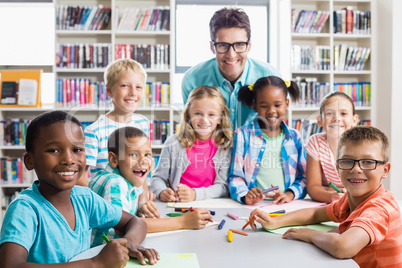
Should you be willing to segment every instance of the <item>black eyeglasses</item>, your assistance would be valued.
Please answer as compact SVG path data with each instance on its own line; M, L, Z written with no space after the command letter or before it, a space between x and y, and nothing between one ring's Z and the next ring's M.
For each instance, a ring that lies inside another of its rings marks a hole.
M215 47L216 52L221 54L226 53L229 51L230 47L233 47L234 51L238 53L241 53L246 52L249 42L238 42L232 43L220 42L216 42L212 41Z
M357 161L361 170L375 170L377 166L377 164L386 164L384 163L386 162L372 159L361 159L357 160L351 159L339 159L336 161L339 169L346 170L352 170L354 167Z

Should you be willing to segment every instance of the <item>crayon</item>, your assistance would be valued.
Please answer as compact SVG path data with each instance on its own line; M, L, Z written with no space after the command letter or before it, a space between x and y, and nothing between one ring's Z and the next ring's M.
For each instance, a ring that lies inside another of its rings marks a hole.
M262 191L263 193L264 194L265 194L272 191L280 189L279 188L279 186L276 186L269 188Z
M285 214L283 213L269 213L268 215L272 217L275 216L280 216Z
M286 213L286 211L284 210L280 210L272 212L268 213L270 214L276 214L279 213L277 214L282 213Z
M223 219L219 225L218 228L220 231L222 229L226 221Z
M242 231L243 230L252 222L256 219L255 215L242 227Z
M231 242L233 241L233 234L231 230L229 230L228 233L228 241Z
M109 242L110 241L106 235L104 233L102 236L106 242Z
M176 201L178 201L178 199L177 192L174 190L172 182L170 178L168 178L168 182L169 188L171 188L174 192L175 193Z
M214 216L215 215L215 211L210 210L210 214Z
M189 208L175 208L175 212L184 212L182 213L189 211Z
M227 215L233 219L236 220L238 220L239 217L230 212L228 212Z
M329 186L334 189L337 193L342 193L342 191L335 185L331 182L330 181Z
M238 230L232 229L228 229L231 231L235 233L237 233L243 235L248 236L248 233L243 232Z
M170 217L177 217L182 215L184 214L179 212L176 212L172 213L167 213L166 215Z

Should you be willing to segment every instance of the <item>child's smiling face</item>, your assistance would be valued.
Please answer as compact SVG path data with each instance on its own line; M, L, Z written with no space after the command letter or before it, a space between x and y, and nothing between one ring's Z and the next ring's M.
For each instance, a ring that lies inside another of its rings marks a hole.
M114 105L114 110L120 114L130 114L134 112L140 105L142 100L145 83L145 79L144 75L132 71L126 70L121 72L118 78L112 86L107 88L107 95L111 98Z
M82 128L76 124L70 121L65 122L61 121L42 128L40 130L33 144L33 150L25 155L24 160L26 166L28 170L34 169L40 182L39 189L48 189L47 192L52 191L54 192L68 190L75 186L76 183L84 171L86 163L84 134Z
M264 121L266 127L270 129L275 129L280 130L280 125L282 121L285 117L289 102L284 93L282 89L274 86L268 86L258 91L255 102L253 102L254 111L258 113L259 117Z
M198 140L205 141L209 139L215 131L221 122L222 112L222 108L217 101L212 98L204 97L204 98L193 101L189 107L188 111L188 115L190 119L190 123L193 128L195 132L195 135Z
M347 130L357 125L358 117L353 114L353 108L351 103L345 97L339 96L335 96L327 100L321 116L317 116L317 121L320 126L322 126L327 135L328 136L338 138Z
M109 161L112 167L119 169L121 175L134 186L138 187L142 186L152 168L152 162L153 164L151 145L149 139L146 137L133 137L131 138L127 138L125 142L125 148L124 152L119 152L119 156L117 156L113 153L109 151Z
M347 191L349 199L355 198L354 199L364 200L378 189L383 179L387 178L390 168L390 162L383 164L378 163L375 170L362 170L357 162L355 162L354 167L350 170L342 170L337 166L339 175ZM381 161L384 161L384 156L382 152L381 143L376 141L369 141L365 140L359 144L355 144L350 142L347 143L339 149L338 156L339 159L353 159L351 160L369 159Z

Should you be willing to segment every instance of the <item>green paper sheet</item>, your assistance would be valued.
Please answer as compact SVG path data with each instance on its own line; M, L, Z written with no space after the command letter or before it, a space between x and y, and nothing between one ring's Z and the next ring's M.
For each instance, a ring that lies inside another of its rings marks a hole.
M195 253L160 253L160 259L156 264L151 266L151 267L160 268L198 268L200 267L198 261L197 257ZM130 259L127 263L126 267L145 267L136 259Z
M292 228L307 228L316 230L321 231L327 232L332 230L338 227L339 225L339 223L331 222L323 222L325 223L309 225L299 226L289 226L276 229L270 230L263 228L267 231L272 233L279 234L283 235L286 231Z

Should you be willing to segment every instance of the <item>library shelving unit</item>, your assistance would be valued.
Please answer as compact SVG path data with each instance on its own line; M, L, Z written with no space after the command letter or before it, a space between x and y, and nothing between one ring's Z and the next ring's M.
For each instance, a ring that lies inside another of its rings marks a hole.
M330 92L336 90L335 84L339 83L356 83L371 82L370 98L368 103L361 105L356 105L356 110L360 120L371 120L371 124L375 126L375 101L377 88L376 77L376 34L374 25L376 25L376 1L366 0L343 1L337 0L290 0L290 6L297 14L302 10L307 10L316 11L320 10L329 12L329 16L325 24L319 33L290 31L291 55L291 79L299 78L303 79L310 78L316 79L317 82L328 83ZM334 12L345 9L346 7L350 8L354 11L371 11L371 31L367 33L336 33L334 27ZM325 70L315 69L316 70L308 69L296 68L292 65L295 59L292 49L294 45L300 46L323 47L328 50L326 57L329 61ZM338 70L335 65L335 47L344 44L348 47L362 47L371 49L371 53L362 70ZM289 124L292 124L292 120L300 119L309 120L315 120L319 110L318 105L303 105L291 103L288 114Z
M152 45L161 44L165 44L169 45L169 67L159 68L145 68L148 75L147 82L166 82L170 83L170 93L174 89L173 78L173 69L175 56L174 43L175 40L174 33L175 0L88 0L84 1L78 0L54 0L53 2L56 12L58 6L71 6L102 7L111 9L111 19L106 29L98 30L56 29L55 38L56 54L58 44L88 44L97 43L110 45L109 60L112 61L116 59L115 54L116 45L123 44L148 44ZM160 7L165 9L169 9L169 21L167 29L158 31L120 30L118 28L119 22L123 15L126 8L153 8ZM54 107L30 108L0 108L0 119L4 120L8 118L21 118L29 120L43 112L56 109L63 110L75 116L81 121L93 122L102 114L107 113L110 107L83 107L79 105L74 105L70 107L60 107L55 105ZM54 72L56 81L58 78L65 79L76 78L99 82L103 82L104 67L94 68L61 68L56 61L53 66L47 66L47 72ZM150 122L157 120L163 120L169 122L168 134L174 133L174 120L178 118L182 108L167 104L165 105L150 105L147 107L140 107L136 112L142 114L148 118ZM19 183L7 184L0 184L0 198L2 209L2 213L0 213L0 222L1 224L5 206L4 208L3 200L5 196L10 196L19 189L29 187L31 183L17 184ZM4 146L0 145L0 156L19 157L24 153L25 147L21 145L17 146ZM159 154L162 148L162 144L153 144L152 147L155 155ZM57 83L55 80L55 88L57 88Z

